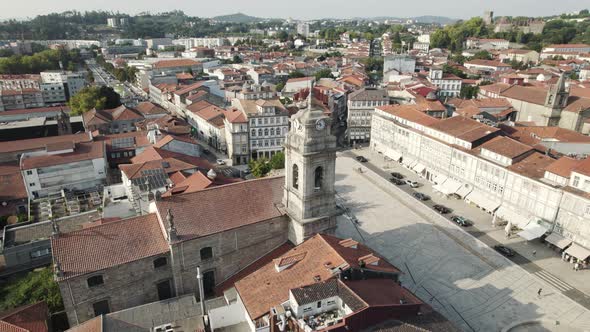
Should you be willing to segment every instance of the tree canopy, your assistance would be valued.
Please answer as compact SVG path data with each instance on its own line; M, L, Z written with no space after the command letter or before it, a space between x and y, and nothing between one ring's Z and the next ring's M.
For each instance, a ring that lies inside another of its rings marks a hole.
M73 96L68 103L73 115L78 115L86 112L94 108L99 109L111 109L121 105L120 97L112 88L104 86L99 87L92 86L90 87L86 87Z
M51 268L47 267L39 270L33 271L20 278L11 280L0 288L0 311L6 311L21 306L35 303L41 301L45 301L48 305L50 312L53 313L63 310L64 308L58 284L53 280L53 272Z
M57 50L44 50L38 53L23 56L19 55L15 55L5 58L0 58L0 74L37 74L42 71L60 69L60 62L64 69L71 69L73 64L75 70L75 65L82 62L79 50L76 49L68 51L61 49Z

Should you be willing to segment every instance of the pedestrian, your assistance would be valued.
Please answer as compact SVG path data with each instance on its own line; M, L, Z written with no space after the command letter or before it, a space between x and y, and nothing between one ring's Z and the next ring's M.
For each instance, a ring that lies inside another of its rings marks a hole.
M579 263L576 262L574 265L574 270L577 271L579 270Z
M539 298L541 296L542 288L539 288L538 292L537 293Z
M535 249L532 253L533 256L536 256L536 251Z

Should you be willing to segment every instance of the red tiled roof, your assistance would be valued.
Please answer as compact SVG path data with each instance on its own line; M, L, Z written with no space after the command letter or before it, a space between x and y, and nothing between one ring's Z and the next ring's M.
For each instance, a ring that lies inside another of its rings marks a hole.
M173 181L175 183L174 187L169 190L162 195L162 197L167 197L180 194L186 194L196 192L210 187L214 182L205 175L199 171L197 171L189 176L189 177L182 180L177 183Z
M144 163L149 161L166 159L167 158L173 158L195 166L203 170L207 169L211 169L213 166L207 160L203 158L195 157L176 152L174 152L161 148L152 146L147 148L141 153L132 158L131 161L133 164L140 163Z
M196 166L182 161L174 158L163 158L165 159L148 161L143 163L123 164L119 165L120 170L125 174L128 179L140 178L144 176L143 171L147 170L162 169L165 173L170 174L180 171L192 170L196 168Z
M86 160L90 160L103 158L105 154L103 142L89 142L87 143L77 143L73 153L72 152L61 154L46 155L32 156L27 156L21 160L21 169L24 170L66 164Z
M194 60L188 59L175 59L173 60L162 60L157 62L153 64L153 68L156 69L168 68L177 67L190 67L200 65L201 63Z
M302 77L300 78L292 78L287 80L287 83L291 83L307 81L314 80L316 79L313 77Z
M1 202L27 198L28 196L21 173L20 168L17 162L12 163L4 163L0 164L0 200Z
M163 234L156 214L150 214L113 222L86 229L60 234L60 236L51 240L52 253L55 261L60 263L63 274L62 280L117 266L134 261L168 252L169 246Z
M283 195L284 177L271 177L234 183L210 188L192 193L168 197L156 202L156 206L161 215L166 215L167 209L171 209L176 227L179 240L183 241L213 234L227 230L279 217L285 214L279 210ZM193 211L201 211L197 216Z
M413 105L388 105L382 106L376 108L393 115L425 126L429 126L438 122L439 120L424 113L419 110Z
M484 124L466 117L460 116L454 116L454 117L443 119L429 126L431 128L445 133L449 135L463 140L469 142L473 142L498 131L499 129Z
M38 332L45 332L49 331L47 322L49 318L49 310L47 304L44 302L38 302L33 304L22 306L5 313L0 313L0 331L3 332L13 331Z
M356 248L340 246L341 239L326 234L317 234L286 253L282 256L304 255L304 257L284 270L277 272L274 262L270 262L234 284L249 314L250 318L255 319L267 313L270 308L286 301L289 297L289 290L317 282L316 277L323 282L335 277L330 268L340 267L344 270L351 268L359 268L359 258L373 253L371 249L361 244ZM365 266L366 269L394 273L399 273L399 270L385 260L381 258L377 266L369 265Z
M533 151L533 148L527 145L507 137L500 136L492 139L488 141L481 145L481 149L485 149L498 154L512 159L522 155L531 151Z
M4 111L0 113L3 117L4 115L8 116L10 115L25 114L47 113L49 112L58 112L62 111L68 114L70 113L70 108L66 106L55 106L53 107L45 107L28 109L8 110Z
M544 106L548 90L546 88L536 87L529 87L514 85L499 93L501 96L507 98L525 101L531 103Z
M572 170L578 173L590 176L590 158L588 158L583 160Z
M150 102L143 102L138 104L135 108L138 111L144 115L167 114L166 110L161 107Z
M544 177L545 169L556 160L538 152L534 152L522 160L515 164L508 166L508 169L515 172L534 179L539 179Z
M579 160L564 156L555 161L546 167L545 171L552 173L565 178L570 178L571 172L582 163L582 160Z
M88 133L82 133L78 134L57 136L19 140L0 142L0 153L7 153L23 151L28 151L45 149L45 147L49 144L60 142L70 141L75 143L82 142L90 142L92 139Z
M174 92L177 95L182 95L190 92L196 89L202 88L205 81L200 81L195 83L194 83L184 87Z

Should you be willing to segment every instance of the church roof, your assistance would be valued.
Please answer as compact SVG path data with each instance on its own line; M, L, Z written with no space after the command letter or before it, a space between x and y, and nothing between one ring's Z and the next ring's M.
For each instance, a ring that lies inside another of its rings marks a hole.
M168 197L156 202L156 206L161 216L166 215L168 209L171 209L179 241L184 241L217 233L279 217L285 214L280 209L283 195L284 177L269 177L214 187L191 193Z

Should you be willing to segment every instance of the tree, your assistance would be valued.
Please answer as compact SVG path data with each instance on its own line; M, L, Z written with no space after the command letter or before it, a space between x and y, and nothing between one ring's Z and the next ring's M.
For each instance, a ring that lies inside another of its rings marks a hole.
M283 169L285 164L285 156L283 152L278 152L271 158L270 163L270 167L273 169Z
M276 38L277 38L282 42L286 42L288 40L289 36L287 32L283 30L281 30L276 34Z
M289 72L288 78L300 78L305 77L305 74L299 71L294 71L290 73Z
M34 303L41 301L45 301L48 305L49 309L51 313L59 312L64 308L58 284L53 280L53 272L51 268L47 267L40 270L30 272L25 276L8 282L0 288L0 311L4 311L21 306Z
M472 99L476 97L479 91L479 87L477 86L466 85L462 85L460 93L460 97L464 99Z
M234 55L232 59L232 61L234 64L238 64L243 63L243 61L239 55Z
M476 52L472 58L472 59L476 59L491 60L492 58L492 56L489 52L485 50L481 50L481 51Z
M249 168L251 169L252 175L253 175L258 178L266 176L270 171L272 168L268 159L264 158L262 158L255 160L251 160L249 163Z
M323 69L317 72L316 71L315 77L316 81L318 81L322 78L329 78L333 79L335 77L332 75L332 71L329 69Z
M99 109L111 109L121 105L120 97L112 88L104 86L100 87L86 87L80 91L70 99L69 106L73 115L80 115L94 108Z
M283 82L278 82L275 86L275 90L279 92L282 91L285 85L285 83Z

